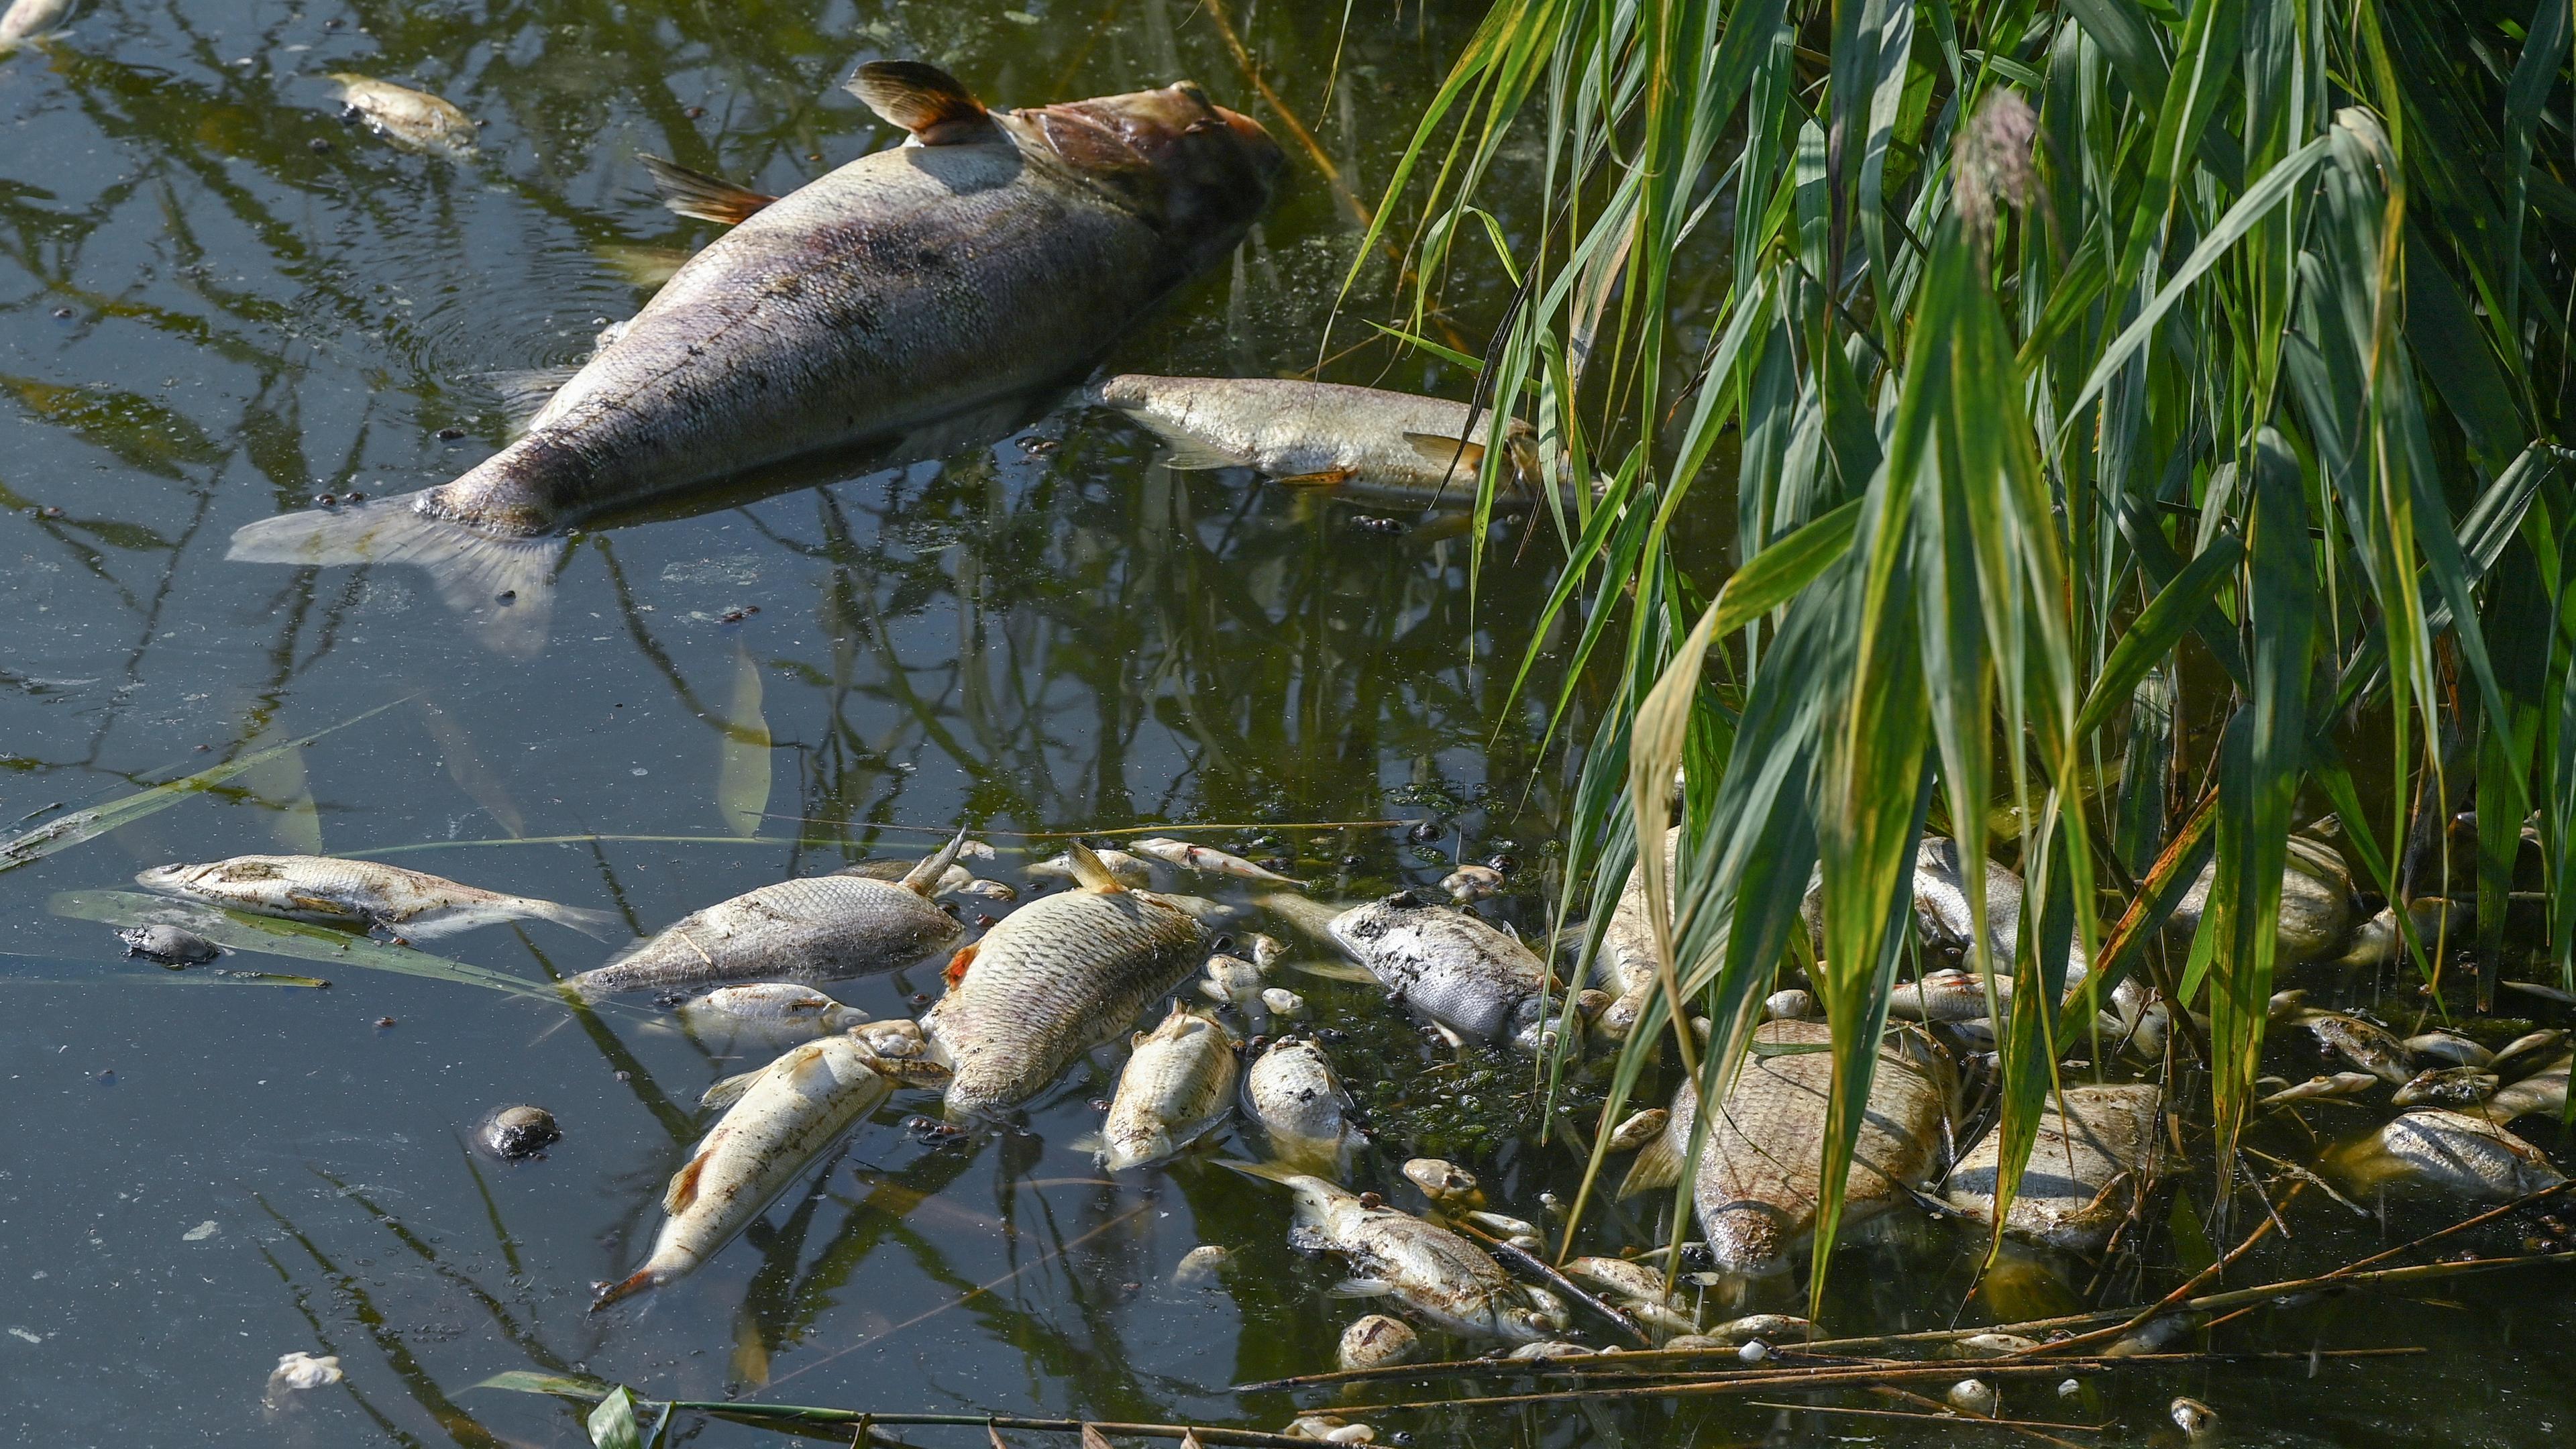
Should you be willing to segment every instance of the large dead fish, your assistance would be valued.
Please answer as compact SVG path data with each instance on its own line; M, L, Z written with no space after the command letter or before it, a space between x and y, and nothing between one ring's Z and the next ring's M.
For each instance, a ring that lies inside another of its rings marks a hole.
M1136 1034L1108 1111L1098 1149L1101 1165L1113 1173L1170 1158L1221 1123L1229 1112L1240 1068L1233 1034L1211 1017L1192 1012L1178 1002L1153 1032Z
M2407 1111L2372 1134L2330 1153L2324 1163L2355 1190L2392 1189L2488 1200L2508 1200L2557 1184L2564 1177L2539 1149L2486 1118L2448 1110L2427 1108Z
M1177 988L1206 959L1211 936L1190 912L1163 896L1122 887L1087 849L1076 844L1071 853L1080 888L1034 901L1001 920L982 940L959 951L948 969L949 989L921 1020L925 1032L954 1073L946 1099L950 1117L968 1117L1006 1110L1045 1089L1075 1058L1126 1029L1148 1002Z
M1752 1275L1784 1272L1791 1255L1814 1228L1832 1071L1831 1032L1822 1023L1772 1020L1755 1029L1753 1052L1744 1063L1703 1145L1694 1192L1696 1213L1719 1269ZM1906 1201L1933 1172L1948 1092L1932 1071L1892 1045L1880 1050L1846 1188L1844 1223L1859 1222ZM1676 1094L1663 1134L1640 1150L1620 1195L1675 1185L1687 1156L1698 1104L1696 1091L1686 1082Z
M636 990L675 990L722 982L832 980L896 969L921 961L952 945L963 931L960 923L930 899L962 844L962 835L896 882L844 873L773 883L694 912L607 964L569 979L565 986L586 1000Z
M1508 1043L1536 1052L1544 1047L1555 1026L1544 995L1548 974L1539 959L1517 940L1468 913L1427 902L1409 892L1401 892L1339 912L1284 894L1263 897L1261 903L1333 941L1401 1004L1455 1039Z
M2005 1218L2005 1231L2018 1238L2083 1254L2096 1253L2129 1210L2156 1150L2161 1091L2152 1084L2072 1085L2043 1111L2023 1178ZM1989 1132L1959 1161L1947 1180L1945 1195L1950 1204L1974 1220L1992 1225L2002 1142L2000 1132Z
M427 565L451 607L481 611L488 641L524 653L543 644L545 585L559 545L543 538L598 512L843 443L901 434L1049 384L1076 370L1180 283L1230 251L1267 201L1284 154L1255 122L1214 105L1194 83L1016 111L989 111L952 76L917 61L863 65L849 85L877 114L911 133L904 146L859 158L779 199L728 187L690 205L740 224L696 255L537 413L524 437L451 482L413 495L254 522L234 535L231 558L298 565L399 560Z
M594 1311L692 1272L758 1217L820 1153L889 1097L895 1085L935 1083L945 1073L927 1062L880 1057L849 1035L799 1045L764 1069L726 1081L709 1093L709 1106L731 1098L731 1106L668 1185L663 1204L667 1216L644 1267L601 1293L591 1307Z
M2325 955L2343 945L2354 933L2357 915L2349 869L2338 851L2320 840L2294 835L2288 839L2288 862L2284 872L2275 936L2280 961L2285 965ZM2169 914L2164 929L2185 942L2197 931L2215 881L2216 862L2204 868Z
M428 874L374 862L315 856L246 855L209 863L163 865L136 874L137 884L164 894L261 915L340 926L379 927L404 936L425 939L510 920L543 918L605 940L620 934L620 920L610 912L572 907L549 901L488 891Z
M1404 507L1474 507L1493 411L1471 409L1469 404L1367 387L1287 379L1168 377L1123 374L1107 378L1086 391L1086 401L1123 414L1165 440L1167 465L1179 469L1247 467L1274 479L1360 501ZM1540 502L1545 485L1531 428L1515 418L1506 424L1506 455L1497 495L1497 507L1523 511Z

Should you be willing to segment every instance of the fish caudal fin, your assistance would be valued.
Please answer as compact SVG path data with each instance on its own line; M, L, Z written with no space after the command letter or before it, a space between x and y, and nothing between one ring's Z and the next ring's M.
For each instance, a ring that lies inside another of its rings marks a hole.
M398 562L423 568L448 608L466 617L469 628L485 646L514 657L532 657L544 649L552 607L552 572L563 547L560 538L510 538L424 514L415 507L416 493L338 508L290 513L248 524L235 532L226 557L231 561L312 566Z
M676 214L728 225L738 224L778 199L652 155L639 153L637 158L649 174L664 206Z
M956 835L940 850L922 861L903 877L901 885L927 898L934 895L938 884L963 849L968 834L962 825Z
M521 903L529 916L550 921L602 941L615 941L627 935L624 919L609 910L574 907L555 902L523 898Z
M654 1270L648 1267L615 1284L605 1287L594 1300L588 1311L596 1313L616 1303L656 1287L661 1280Z
M908 131L923 146L964 144L985 138L998 129L984 105L952 75L923 61L875 61L862 66L845 86L883 119Z

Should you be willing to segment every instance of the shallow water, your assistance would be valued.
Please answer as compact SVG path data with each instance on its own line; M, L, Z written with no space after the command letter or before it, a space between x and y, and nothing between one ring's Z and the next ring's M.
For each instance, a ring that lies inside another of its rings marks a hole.
M1514 699L1513 671L1546 588L1545 547L1503 527L1478 577L1463 538L1394 530L1231 473L1173 474L1132 430L1073 408L901 469L847 461L785 471L579 536L564 556L547 651L527 661L483 649L405 568L295 570L224 562L230 532L326 491L389 494L440 483L498 445L507 423L486 374L572 362L646 295L629 277L714 234L657 206L631 156L645 149L776 192L892 138L835 84L876 55L932 58L1001 104L1100 94L1190 75L1270 124L1207 10L1169 0L774 7L207 4L82 9L64 41L0 60L1 561L0 822L107 798L377 712L201 796L1 878L0 1053L12 1082L0 1186L0 1435L26 1443L580 1444L579 1418L549 1401L471 1388L503 1370L581 1370L650 1395L1280 1427L1293 1401L1226 1385L1325 1367L1354 1305L1323 1296L1338 1271L1288 1254L1277 1195L1198 1162L1103 1181L1078 1149L1118 1063L1104 1048L1004 1135L943 1144L905 1126L931 1099L903 1093L712 1266L636 1308L587 1317L592 1284L630 1271L657 1223L660 1187L706 1122L697 1093L759 1058L690 1038L633 998L590 1015L466 984L243 953L221 965L327 976L326 991L128 962L106 926L61 915L60 893L120 889L142 865L274 850L369 853L487 886L618 911L638 931L762 882L926 847L963 820L1006 852L987 872L1016 882L1023 833L1181 822L1346 897L1437 881L1458 857L1516 856L1515 893L1486 909L1535 930L1570 767L1541 747L1552 662ZM2121 1421L2108 1443L2150 1439L2175 1392L2211 1401L2238 1443L2551 1443L2576 1416L2555 1352L2576 1322L2562 1267L2243 1319L2223 1347L2426 1345L2426 1359L2143 1375L2072 1414L2044 1387L2006 1396L2025 1417ZM1363 1179L1394 1193L1409 1151L1455 1155L1523 1216L1579 1169L1502 1131L1532 1100L1512 1061L1440 1051L1357 987L1301 979L1379 1133ZM1302 151L1289 189L1233 263L1199 280L1109 355L1128 371L1271 373L1311 365L1358 238L1345 203ZM1226 11L1346 182L1371 201L1477 7L1357 8L1327 97L1339 5L1270 3ZM1703 1405L1388 1417L1422 1444L1955 1438L1890 1422ZM1911 1219L1854 1233L1827 1320L1843 1332L1973 1321L1976 1243ZM483 121L481 154L462 164L404 153L337 120L322 73L345 68L431 87ZM2332 1266L2439 1216L2361 1220L2308 1193L2239 1282ZM426 943L441 956L533 979L598 965L607 948L542 923ZM549 1107L567 1135L542 1161L500 1165L464 1145L487 1111L521 1101ZM338 1353L348 1381L269 1412L261 1386L284 1352ZM1330 375L1464 395L1453 370L1366 345ZM878 1016L916 1010L936 967L837 988ZM1239 1251L1220 1286L1171 1288L1171 1267L1201 1241ZM1453 326L1479 337L1501 301L1490 278L1458 277ZM767 1442L753 1428L687 1420L695 1443ZM1592 1248L1646 1241L1647 1217L1600 1225ZM2160 1241L2142 1291L2180 1279ZM1751 1306L1796 1307L1784 1280Z

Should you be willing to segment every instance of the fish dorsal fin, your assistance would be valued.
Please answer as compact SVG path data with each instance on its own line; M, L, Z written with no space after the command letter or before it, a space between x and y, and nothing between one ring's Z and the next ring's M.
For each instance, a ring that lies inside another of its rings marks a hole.
M676 1215L685 1211L695 1200L700 1177L711 1158L717 1134L711 1133L708 1139L682 1168L672 1178L666 1191L663 1206L667 1214Z
M639 153L638 159L649 174L665 207L678 214L728 225L738 224L778 198L741 187L721 178L687 168L660 157Z
M1456 437L1408 431L1403 435L1407 443L1422 457L1435 465L1454 468L1462 476L1480 471L1485 450L1485 444Z
M1674 1150L1667 1133L1659 1133L1637 1150L1629 1171L1616 1194L1623 1199L1641 1192L1670 1188L1679 1182L1683 1164L1679 1153Z
M985 139L999 131L983 104L949 73L921 61L875 61L861 67L845 86L883 119L910 132L913 140L923 146L966 144Z
M1082 888L1101 894L1121 893L1126 889L1096 853L1077 841L1070 844L1069 857L1075 879Z
M966 840L966 831L962 826L957 834L940 850L922 861L903 877L901 885L927 898L934 894L938 884L960 853Z

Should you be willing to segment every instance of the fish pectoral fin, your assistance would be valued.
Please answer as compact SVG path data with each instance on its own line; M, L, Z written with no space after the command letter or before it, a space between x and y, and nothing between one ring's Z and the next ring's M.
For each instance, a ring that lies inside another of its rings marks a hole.
M1038 128L1053 150L1072 168L1090 178L1112 178L1120 175L1143 176L1152 173L1152 163L1117 131L1081 111L1051 106L1036 112Z
M712 1109L728 1107L740 1100L755 1080L764 1075L768 1068L764 1067L725 1078L709 1086L700 1098L700 1107Z
M1154 428L1155 435L1165 443L1165 450L1158 460L1167 468L1177 471L1198 471L1248 466L1243 459L1206 444Z
M967 830L962 826L953 838L942 848L920 862L901 879L901 885L927 898L936 894L936 887L962 850L967 838Z
M861 66L845 86L886 122L904 128L923 146L965 144L983 140L999 131L983 104L952 75L923 61L876 61Z
M1066 1146L1073 1151L1095 1154L1103 1153L1106 1149L1106 1141L1104 1133L1096 1130L1078 1135L1067 1142Z
M1622 1199L1642 1192L1670 1188L1679 1182L1683 1165L1681 1157L1664 1134L1658 1134L1638 1149L1628 1173L1618 1189L1617 1197Z
M1272 481L1280 486L1297 489L1329 490L1338 488L1357 475L1351 469L1329 469L1300 474L1276 476Z
M1424 459L1443 468L1452 468L1460 477L1480 471L1486 449L1485 444L1457 437L1408 431L1403 435L1406 442Z
M685 1211L695 1200L700 1179L706 1165L711 1160L716 1134L711 1133L709 1139L673 1177L667 1188L663 1204L666 1214L676 1215Z
M1385 1296L1395 1291L1395 1285L1388 1280L1362 1277L1350 1277L1331 1285L1325 1292L1328 1297L1343 1299L1359 1299Z
M649 154L639 153L637 159L645 167L664 206L676 214L728 225L740 223L778 199Z

